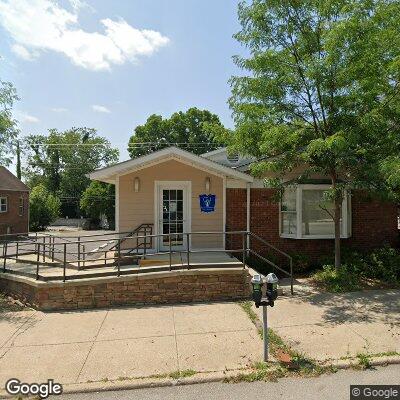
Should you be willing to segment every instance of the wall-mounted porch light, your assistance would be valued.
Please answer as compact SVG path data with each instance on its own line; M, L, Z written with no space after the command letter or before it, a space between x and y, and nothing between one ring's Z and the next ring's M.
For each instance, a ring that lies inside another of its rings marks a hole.
M140 181L139 177L135 177L134 180L134 192L137 192L135 193L139 192L140 188Z
M207 193L209 193L211 185L211 179L210 177L206 177L205 180L205 189Z

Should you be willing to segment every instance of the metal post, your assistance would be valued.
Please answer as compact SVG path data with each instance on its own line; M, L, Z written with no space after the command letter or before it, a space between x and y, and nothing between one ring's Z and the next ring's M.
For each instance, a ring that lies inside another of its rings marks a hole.
M17 238L16 247L16 259L18 259L19 253L19 243Z
M120 276L120 264L121 254L120 250L121 244L121 239L118 239L118 251L117 258L118 256L117 262L118 272L118 276Z
M53 263L54 261L54 256L55 250L54 252L55 244L55 237L53 237L52 240L52 245L51 250L52 252L51 257Z
M64 254L63 261L63 282L67 281L66 280L66 257L67 251L66 247L67 247L66 243L64 243L63 250Z
M86 254L85 245L83 245L83 267L85 267L86 263Z
M105 251L104 254L104 264L106 267L107 263L107 251Z
M263 354L264 358L263 357L264 362L268 362L268 332L267 313L267 306L264 306L262 307L263 311L263 336L264 346L264 350Z
M246 243L245 233L242 233L242 259L243 269L245 269L246 263L246 246L247 248Z
M291 282L291 295L295 294L294 293L293 286L293 261L291 257L290 260L290 266Z
M43 244L42 257L42 261L45 262L45 250L46 238L47 237L43 236Z
M169 232L169 268L170 272L172 268L172 252L171 239L171 235Z
M39 272L40 256L40 243L37 243L36 246L37 260L36 265L37 263L36 268L36 280L40 279L39 278Z
M190 235L189 233L185 234L187 235L187 266L189 270L190 268Z
M78 269L80 268L81 252L81 246L80 242L81 238L79 235L78 240Z
M146 247L147 240L147 232L145 232L144 242L144 246L143 259L147 259L146 258L147 245Z
M6 241L3 245L3 271L5 274L6 270L6 266L7 252L7 247L8 245Z

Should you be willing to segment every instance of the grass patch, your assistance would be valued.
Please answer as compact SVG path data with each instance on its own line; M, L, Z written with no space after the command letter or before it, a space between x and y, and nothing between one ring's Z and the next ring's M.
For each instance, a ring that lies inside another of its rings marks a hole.
M259 321L258 315L255 313L252 307L252 304L254 304L250 301L246 301L238 303L240 306L248 316L251 321L255 324Z
M173 379L180 379L190 377L196 374L196 371L189 369L185 370L175 371L169 374L169 377Z
M291 348L284 341L276 332L269 328L268 335L269 351L275 356L282 351L290 356L297 370L288 369L286 365L281 365L277 368L271 369L271 365L261 362L253 364L254 371L247 373L242 373L233 378L228 379L229 382L238 382L242 381L251 382L259 380L275 380L281 377L288 376L317 376L326 373L336 372L336 369L330 366L320 366L315 361L296 351ZM256 327L263 340L263 330L261 322L252 307L252 301L238 303Z
M371 356L365 353L359 353L357 354L358 364L360 368L361 366L361 369L370 369L372 365L371 364Z

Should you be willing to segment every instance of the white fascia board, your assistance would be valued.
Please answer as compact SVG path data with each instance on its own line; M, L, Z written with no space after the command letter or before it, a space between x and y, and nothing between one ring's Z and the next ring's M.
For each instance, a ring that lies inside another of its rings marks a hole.
M243 180L247 182L252 182L253 178L247 174L219 164L191 153L175 147L169 147L153 153L131 160L126 161L118 164L95 171L88 175L89 178L93 180L99 180L104 182L115 181L115 177L123 175L172 159L186 163L189 163L195 167L202 169L205 169L217 175L223 176L227 176Z

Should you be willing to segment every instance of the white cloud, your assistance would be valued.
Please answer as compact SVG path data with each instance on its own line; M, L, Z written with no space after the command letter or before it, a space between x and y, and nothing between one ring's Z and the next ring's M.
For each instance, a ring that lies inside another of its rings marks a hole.
M38 57L39 54L35 51L30 51L28 50L23 46L19 44L16 43L11 46L11 50L18 56L23 59L29 61L31 61Z
M92 110L96 112L103 113L111 113L111 112L107 107L100 105L92 105Z
M59 107L53 107L55 108L51 108L51 111L58 113L60 113L67 112L68 110L67 108Z
M78 14L80 10L86 3L81 0L69 0L74 12L68 11L60 6L53 0L0 0L0 23L8 32L14 41L13 50L17 55L27 60L37 57L40 52L53 51L61 53L68 57L74 64L90 70L108 70L114 65L122 64L128 61L135 62L140 56L149 56L162 47L169 43L169 39L156 31L146 29L142 30L132 27L124 19L114 20L108 18L101 20L104 32L89 32L80 28L78 22Z
M29 123L39 123L40 121L37 117L30 115L26 113L21 112L17 112L17 119L22 122Z

